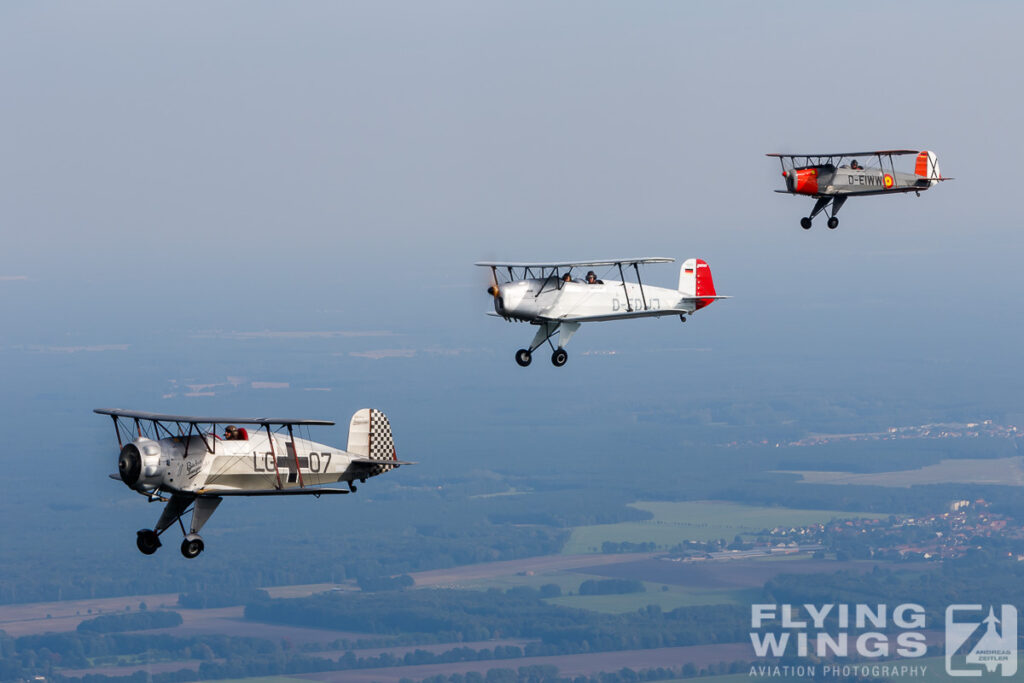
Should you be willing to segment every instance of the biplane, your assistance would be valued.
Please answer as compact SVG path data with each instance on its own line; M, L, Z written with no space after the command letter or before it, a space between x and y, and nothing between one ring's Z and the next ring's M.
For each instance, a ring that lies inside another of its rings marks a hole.
M533 351L546 343L552 348L551 362L557 367L564 366L568 357L565 347L582 323L678 315L682 321L715 300L730 297L717 295L708 263L700 259L689 259L681 266L678 286L676 290L642 284L640 265L674 262L673 258L647 258L535 263L479 262L474 265L491 268L491 284L487 291L493 298L494 311L488 313L511 322L529 322L538 328L529 347L516 350L515 359L522 368L531 364ZM573 276L573 270L580 271L585 268L604 268L603 277L618 275L606 282L591 269L583 278ZM630 269L635 272L636 282L627 282L625 273ZM552 341L557 336L557 346Z
M775 192L814 197L816 202L809 216L802 218L800 224L805 229L811 229L813 218L824 210L829 217L826 225L831 229L838 228L839 220L836 215L849 197L912 192L918 195L941 181L952 179L942 177L935 154L929 151L905 150L883 150L865 152L822 154L767 154L779 158L787 189ZM913 173L898 172L895 167L895 158L908 155L916 155ZM861 164L857 158L869 159L866 166Z
M195 558L205 547L199 532L225 496L314 495L355 493L359 482L411 463L398 460L388 419L380 410L361 409L351 419L346 451L294 435L309 426L334 426L332 421L299 419L202 417L160 414L116 409L97 409L93 411L113 418L119 448L118 473L109 475L154 502L166 503L154 528L137 531L137 547L143 554L152 554L161 546L160 535L177 522L184 536L180 550L186 558ZM190 510L193 514L187 531L182 519ZM346 482L348 489L325 485ZM218 425L225 425L225 436L218 435Z

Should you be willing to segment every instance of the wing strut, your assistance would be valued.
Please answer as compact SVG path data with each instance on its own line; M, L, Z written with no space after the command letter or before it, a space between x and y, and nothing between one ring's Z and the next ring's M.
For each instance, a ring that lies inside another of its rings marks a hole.
M118 417L115 415L111 415L114 423L116 436L118 441L118 445L119 449L123 448L122 440L118 421Z
M618 268L627 303L627 312L633 312L625 281L621 262L616 264Z
M293 457L298 475L298 480L300 488L304 488L304 484L296 444L294 438L292 425L288 424L287 427L291 443Z
M638 263L633 264L637 277L643 304L644 310L648 310L648 306L646 302L643 286L639 272Z
M271 453L274 465L276 480L276 487L279 491L282 488L278 466L276 453L274 447L274 440L270 430L270 425L266 424L266 429L268 436L268 440L270 445Z

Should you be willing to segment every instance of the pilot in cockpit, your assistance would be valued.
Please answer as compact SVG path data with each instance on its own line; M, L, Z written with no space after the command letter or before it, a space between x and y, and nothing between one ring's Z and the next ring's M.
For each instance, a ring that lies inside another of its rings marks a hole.
M586 275L586 284L603 284L603 281L597 279L596 274L592 269Z
M851 161L850 168L854 170L863 170L863 167L858 163L859 162L855 159Z
M233 425L228 425L225 429L224 440L239 440L238 429Z

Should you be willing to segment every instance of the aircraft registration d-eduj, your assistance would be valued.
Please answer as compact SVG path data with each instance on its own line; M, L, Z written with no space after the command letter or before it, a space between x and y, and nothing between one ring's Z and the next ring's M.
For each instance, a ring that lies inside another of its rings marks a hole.
M883 150L864 152L820 154L767 154L767 156L779 158L787 189L775 192L813 197L817 199L810 215L801 219L801 228L810 229L814 217L824 210L829 217L827 227L834 230L840 224L836 215L849 197L912 192L919 194L940 182L953 178L942 178L935 154L929 151L905 150ZM916 155L914 173L896 172L894 157ZM856 157L875 158L867 167L861 165Z
M95 409L95 413L112 416L119 446L118 473L109 475L152 501L167 503L154 528L137 531L137 545L142 554L152 554L161 546L160 535L177 521L185 536L180 549L185 558L195 558L205 547L199 532L225 496L319 495L355 493L355 483L411 463L398 460L388 419L380 410L360 409L351 419L346 451L294 436L294 428L335 425L333 421L298 419L202 417L160 414L116 409ZM192 517L188 531L180 519L192 509ZM224 439L217 435L217 425L229 425ZM349 489L330 488L323 485L346 482ZM236 424L254 427L252 434Z
M647 258L533 263L479 262L474 265L491 268L492 282L487 291L493 297L494 311L488 313L509 321L528 322L539 327L530 346L516 351L515 360L522 367L530 365L533 352L546 342L552 349L551 362L557 367L564 366L568 356L564 348L582 323L638 318L678 315L681 321L716 300L730 297L716 294L710 269L704 260L690 259L684 262L680 270L678 290L644 285L640 278L640 265L673 262L673 258L653 257ZM619 278L606 284L592 270L583 278L573 278L572 271L576 269L606 267ZM634 270L637 282L626 282L625 271L628 267ZM557 348L550 340L558 335Z

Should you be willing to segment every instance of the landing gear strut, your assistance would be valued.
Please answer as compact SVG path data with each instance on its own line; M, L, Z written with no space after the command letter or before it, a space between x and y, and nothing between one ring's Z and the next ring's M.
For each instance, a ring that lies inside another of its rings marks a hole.
M143 554L151 555L161 546L160 535L170 527L176 523L181 527L184 537L180 550L183 556L189 559L197 557L204 549L204 543L198 532L209 518L221 501L221 497L211 496L200 497L190 494L174 493L166 504L154 529L142 529L137 532L137 547ZM193 513L190 526L187 531L181 519L191 509Z
M817 214L823 211L830 216L827 222L828 228L833 230L837 228L839 224L839 220L836 215L848 197L840 195L841 196L826 196L818 198L810 215L801 219L800 224L803 229L807 230L811 228L813 219Z
M568 355L564 348L581 324L577 322L544 322L538 324L538 329L529 347L516 351L515 360L520 367L528 367L532 361L532 352L547 342L552 349L551 363L556 367L563 367L568 360ZM558 343L557 348L551 340L558 334Z

